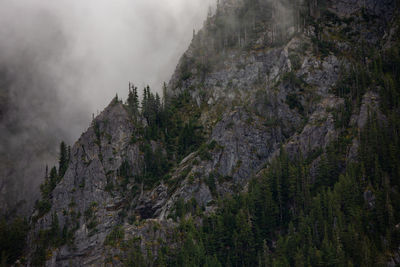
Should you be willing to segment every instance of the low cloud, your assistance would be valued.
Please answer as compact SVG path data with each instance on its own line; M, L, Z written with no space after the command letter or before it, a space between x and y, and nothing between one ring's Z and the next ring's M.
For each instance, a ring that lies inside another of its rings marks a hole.
M102 110L117 92L122 98L127 95L128 80L133 82L141 88L148 84L155 90L160 90L163 82L168 80L174 70L180 56L186 49L192 37L192 30L201 28L209 6L214 4L214 0L134 0L82 0L1 0L0 5L0 107L0 182L11 178L16 183L23 183L25 188L38 183L42 179L45 163L55 164L57 146L62 139L71 144L90 123L92 113Z

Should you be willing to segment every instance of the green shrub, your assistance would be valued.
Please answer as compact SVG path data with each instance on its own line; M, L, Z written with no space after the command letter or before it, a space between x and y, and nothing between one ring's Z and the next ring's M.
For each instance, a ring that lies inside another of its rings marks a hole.
M211 150L212 150L217 146L217 142L214 140L212 140L208 145L208 149Z
M296 54L290 54L289 56L290 62L291 60L292 68L293 70L297 70L301 68L301 61L300 57Z
M51 203L49 199L44 199L37 201L35 207L38 211L38 216L36 217L40 218L51 210Z
M219 176L219 174L215 172L213 172L209 174L209 175L205 180L206 185L208 186L210 190L212 195L215 197L217 196L216 185L216 178L220 177Z
M211 155L208 150L209 149L207 145L206 144L202 144L199 149L198 152L199 157L200 155L201 160L210 160L212 159Z
M122 226L115 226L112 231L108 234L104 242L104 245L114 246L115 247L118 243L124 239L125 234L124 230Z
M298 100L298 95L295 93L291 93L286 96L286 102L292 110L296 108L301 114L304 112L304 108L301 103L299 99Z

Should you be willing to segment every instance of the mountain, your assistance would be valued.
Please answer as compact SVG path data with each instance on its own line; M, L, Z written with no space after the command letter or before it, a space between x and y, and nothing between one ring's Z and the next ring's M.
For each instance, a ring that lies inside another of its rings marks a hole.
M116 96L69 150L61 146L59 167L51 170L41 188L42 197L31 217L26 249L18 262L30 266L350 266L395 266L400 263L400 200L399 132L400 128L400 78L399 2L370 0L313 1L219 0L215 13L210 13L201 30L194 34L191 45L182 57L169 83L165 85L163 98L145 88L140 106L137 88L131 85L128 99L125 103Z

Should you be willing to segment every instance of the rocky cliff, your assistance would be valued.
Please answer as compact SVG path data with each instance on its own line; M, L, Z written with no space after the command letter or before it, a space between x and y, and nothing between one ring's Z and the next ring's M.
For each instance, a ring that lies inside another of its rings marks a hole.
M244 10L251 10L250 1L222 1L215 14L208 17L203 29L196 34L188 50L183 56L165 91L164 105L171 105L184 123L189 123L194 115L202 133L202 142L181 157L175 152L170 152L169 143L163 138L146 138L144 133L150 124L144 115L133 115L128 106L116 97L72 147L67 171L46 200L48 205L44 210L39 204L31 219L32 228L28 238L27 265L80 266L160 265L160 247L174 249L181 245L178 228L184 215L180 211L183 207L189 211L196 225L201 225L202 216L211 215L218 209L223 198L246 192L252 179L262 176L284 151L290 159L308 158L310 185L318 183L319 169L331 147L342 138L346 138L346 161L338 165L339 172L343 172L351 162L356 161L361 139L358 133L366 124L370 113L375 111L382 122L386 117L380 110L380 96L372 90L365 90L350 103L342 91L349 87L345 83L348 73L354 71L355 54L361 54L361 61L367 64L373 60L365 51L374 47L380 49L391 48L397 37L395 1L344 1L326 1L323 7L309 5L301 8L312 10L298 17L303 19L282 28L276 27L278 10L268 1L259 1L261 13L253 14L234 30L218 33L222 27L232 26L232 22L226 22ZM166 171L154 182L146 183L141 179L146 173L148 154L158 164L163 164L155 155L167 158Z

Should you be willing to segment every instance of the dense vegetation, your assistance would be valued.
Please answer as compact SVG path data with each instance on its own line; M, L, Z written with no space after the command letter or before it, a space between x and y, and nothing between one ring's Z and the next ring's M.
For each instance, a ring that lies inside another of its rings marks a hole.
M131 143L139 143L141 152L144 154L144 160L143 169L141 175L134 177L136 182L144 183L145 187L150 188L156 183L163 179L167 182L168 178L167 174L173 165L174 166L190 153L196 150L204 141L203 130L198 121L200 114L199 109L188 94L184 93L176 97L169 97L165 94L165 98L161 99L157 92L155 95L148 86L144 88L141 105L139 105L139 101L137 88L132 85L125 106L132 116L134 123L138 130L136 134L132 136ZM121 177L127 177L130 169L129 163L125 163L120 170ZM152 141L160 144L155 149L152 145Z
M262 174L251 181L247 192L218 199L218 209L215 214L204 216L195 201L184 203L181 199L177 202L175 215L181 219L173 239L180 246L171 248L170 243L162 245L155 260L155 266L384 266L398 249L400 242L400 156L400 150L400 45L399 40L388 50L379 50L357 39L358 34L344 37L355 44L351 54L342 54L351 64L343 69L340 80L331 92L344 99L345 104L334 111L335 125L342 134L324 151L318 150L305 157L290 158L283 149L278 157L266 168ZM200 45L200 38L217 40L212 49L199 45L195 50L200 63L184 57L181 67L182 80L188 79L193 75L188 71L190 65L197 64L200 70L207 72L214 64L208 60L211 54L231 47L242 47L240 35L251 36L251 30L247 32L250 19L243 19L243 23L228 24L225 13L224 20L218 22L220 14L218 9L217 14L209 17L206 26L208 31L195 37ZM324 40L321 30L333 20L339 19L335 15L324 11L324 1L318 1L308 16L306 24L315 26L317 33L313 40L314 52L324 57L330 53L341 54L328 39ZM378 95L379 110L370 110L365 128L360 129L350 120L353 113L359 111L363 97L368 91ZM128 266L139 266L149 264L136 246L131 254L141 262L127 261ZM251 7L240 14L240 10L231 16L255 16L262 8L245 1ZM349 152L355 138L360 141L356 158L349 159ZM312 163L317 158L319 162L315 175L311 175ZM288 97L288 105L299 106L294 97ZM363 9L363 20L370 19ZM237 23L241 18L235 17ZM254 19L258 24L262 21Z
M199 214L182 203L181 219L176 241L182 245L175 250L164 246L159 252L163 261L161 265L178 266L385 266L393 251L397 251L400 244L400 160L400 134L400 47L398 42L390 49L380 53L372 48L368 54L359 50L350 58L351 63L350 69L342 73L340 82L331 91L345 99L345 105L335 110L335 126L341 130L341 134L324 152L316 151L309 156L290 159L283 149L280 155L265 170L261 176L253 179L249 186L248 192L219 199L218 210L214 215L203 216L201 225L195 219ZM349 122L354 110L359 110L363 95L368 92L373 92L379 95L379 110L369 110L367 125L361 130ZM360 142L357 159L349 160L348 155L353 139L358 137ZM321 155L315 178L310 176L311 163ZM369 63L364 65L365 55L370 58Z
M215 16L209 16L203 33L194 37L194 56L199 62L184 57L180 67L181 83L195 75L190 72L193 63L197 67L201 76L207 74L215 64L209 60L219 60L215 56L225 49L259 49L282 44L286 39L285 32L291 24L299 32L311 24L317 33L312 39L315 54L322 57L333 52L346 58L350 64L344 66L339 81L330 92L343 99L345 104L332 111L340 135L325 149L320 148L307 155L289 156L282 145L279 155L256 177L251 180L246 191L222 197L216 191L216 181L222 177L213 172L204 180L215 200L216 212L205 215L194 199L186 202L182 199L177 200L172 218L179 224L169 241L157 240L159 247L157 255L143 252L139 237L124 242L125 233L122 224L114 227L105 240L104 246L121 246L127 257L121 260L128 266L383 266L400 246L400 91L400 43L398 39L391 49L381 51L362 43L354 47L351 56L336 50L329 41L323 39L324 19L334 15L324 12L324 1L305 1L303 6L297 1L282 1L294 15L293 21L272 30L272 38L261 44L256 42L266 26L278 16L270 1L246 0L240 9L228 10L217 9ZM171 181L170 172L182 159L196 150L201 160L211 160L208 150L214 149L215 143L206 144L204 131L199 122L201 110L186 90L176 96L164 95L164 99L146 87L140 102L137 88L130 84L128 98L123 106L128 112L137 132L132 135L130 144L138 144L143 157L142 171L133 177L132 165L125 160L115 173L124 180L120 188L126 189L128 183L142 184L145 189L151 189L162 180L169 186L169 192L181 181ZM84 217L90 237L95 233L97 223L95 213L99 203L93 202L83 214L74 214L61 230L56 213L52 215L52 223L49 229L39 231L31 265L41 266L48 257L47 248L73 243L74 231L79 228L79 218ZM22 255L28 229L26 220L16 219L10 224L0 220L0 261L3 265L12 263ZM51 210L52 192L65 175L71 157L69 148L62 142L60 146L59 166L46 171L45 180L40 189L42 197L36 204L36 211L33 222ZM369 92L377 95L378 110L369 110L366 126L361 130L351 120L351 115L358 114L364 95ZM285 103L303 115L305 111L296 94L288 94ZM284 79L294 87L302 83L293 71L285 75ZM348 156L355 139L359 141L357 155ZM102 137L99 125L93 125L99 147ZM212 48L203 46L202 38L215 41ZM104 190L111 192L118 189L110 182ZM70 207L77 205L72 200Z
M10 221L5 218L0 218L0 266L6 266L9 264L13 264L22 254L25 247L26 237L29 228L28 223L25 219L19 218L14 219Z

